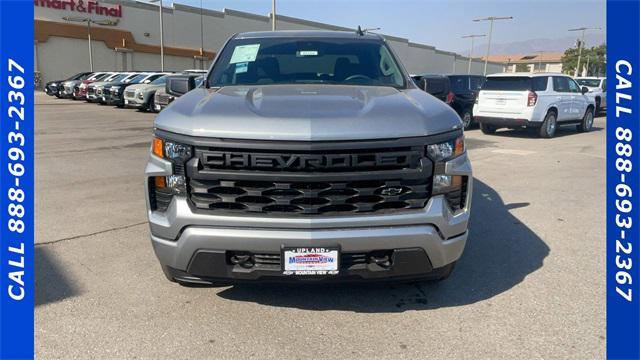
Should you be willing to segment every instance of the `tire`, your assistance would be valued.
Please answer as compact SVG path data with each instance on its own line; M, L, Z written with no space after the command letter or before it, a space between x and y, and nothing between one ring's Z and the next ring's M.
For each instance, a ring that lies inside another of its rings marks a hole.
M480 123L480 128L483 134L487 134L488 135L493 134L496 132L497 128L496 126L484 123Z
M470 109L465 109L461 117L463 125L463 128L466 130L470 128L473 122L473 118Z
M540 128L539 133L540 137L545 138L552 138L555 134L557 127L557 114L553 111L548 111L547 115L546 115L541 127Z
M148 105L146 109L147 112L155 112L155 101L154 96L151 96L149 100L148 101Z
M592 129L594 116L593 110L592 108L588 108L584 116L583 117L582 122L577 126L577 130L580 132L588 132Z

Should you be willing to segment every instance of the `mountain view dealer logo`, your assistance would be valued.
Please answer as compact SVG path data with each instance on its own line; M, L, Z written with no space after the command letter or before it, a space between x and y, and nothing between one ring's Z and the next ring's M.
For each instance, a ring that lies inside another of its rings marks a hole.
M120 4L109 7L99 5L98 1L70 0L34 0L34 6L63 10L68 10L83 13L107 16L112 17L122 17L122 7Z

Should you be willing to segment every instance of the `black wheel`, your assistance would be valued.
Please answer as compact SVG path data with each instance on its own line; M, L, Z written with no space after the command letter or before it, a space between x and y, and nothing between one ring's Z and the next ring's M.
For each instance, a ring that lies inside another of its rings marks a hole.
M472 124L473 120L472 114L470 109L465 109L461 117L464 129L466 130L470 128Z
M583 117L582 122L577 126L577 130L580 132L588 132L592 129L594 117L593 109L592 108L588 108L584 116Z
M493 134L496 132L497 128L496 126L484 123L480 123L480 128L483 134L488 134L486 135Z
M146 110L149 112L154 112L155 110L155 101L154 96L151 96L149 100L148 99L148 104Z
M553 111L549 111L546 116L540 128L539 133L540 137L545 138L552 138L555 134L557 126L557 114Z

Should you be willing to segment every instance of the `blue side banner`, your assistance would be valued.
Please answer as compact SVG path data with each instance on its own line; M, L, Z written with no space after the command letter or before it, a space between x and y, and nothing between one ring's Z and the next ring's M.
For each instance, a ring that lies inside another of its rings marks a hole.
M640 3L636 0L610 0L607 4L607 86L608 90L607 109L607 359L640 359L640 230L640 146L640 110L639 106L640 94L640 27L639 23L640 11Z
M34 53L33 1L23 0L0 0L0 196L0 359L16 359L33 358L34 352L34 189L33 183L34 173L33 151L34 147Z

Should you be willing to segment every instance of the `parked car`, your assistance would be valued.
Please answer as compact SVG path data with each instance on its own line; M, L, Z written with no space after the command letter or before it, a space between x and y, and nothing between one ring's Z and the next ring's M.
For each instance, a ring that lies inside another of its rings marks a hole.
M461 118L465 129L467 129L474 123L473 116L473 107L479 91L486 80L485 76L477 75L448 75L450 82L450 90L453 95L450 105L458 114Z
M147 84L135 84L127 87L124 97L124 106L130 108L135 108L152 112L155 111L155 101L154 97L157 90L165 87L167 76L164 75Z
M182 71L181 72L181 73L190 74L198 74L202 75L207 73L207 70L199 69L187 69Z
M605 110L607 106L606 77L585 77L583 78L575 78L579 85L587 87L589 91L588 95L593 97L595 102L595 111L598 115L604 108Z
M450 275L466 244L473 186L471 167L464 145L464 135L460 118L451 107L416 88L382 35L358 32L302 31L237 33L225 44L201 88L188 75L167 80L167 93L182 95L156 117L149 160L145 170L145 192L152 245L167 279L188 284L204 284L249 281L345 281L395 279L442 280Z
M501 127L514 128L537 128L541 137L550 138L554 136L558 126L562 125L573 124L577 125L577 129L582 132L590 131L593 124L595 104L593 98L585 95L589 90L585 87L581 88L575 80L565 74L545 73L505 73L490 75L480 91L473 111L475 120L479 122L483 133L491 134Z
M64 80L57 80L49 82L45 84L44 91L47 95L54 96L58 97L58 98L62 97L62 93L64 90L64 83L68 81L83 80L90 76L93 73L89 72L81 72L70 77Z
M141 73L132 78L127 81L124 81L110 84L108 91L107 92L106 86L103 91L104 103L111 105L115 105L118 107L124 107L124 93L126 88L131 85L138 84L147 84L162 76L166 75L166 73L157 73Z
M104 84L113 82L120 81L136 73L126 72L117 72L101 80L91 83L87 85L87 89L86 100L88 102L96 102L100 100L97 93L98 88L102 88Z
M451 91L451 86L449 78L445 75L422 74L424 75L414 75L412 78L418 87L424 91L430 94L444 102L450 105L453 101L454 95Z
M165 87L157 89L154 95L154 111L159 112L165 108L178 97L180 96L180 94L174 93L172 94L167 91L166 84ZM193 74L193 72L187 72L187 73L180 75L181 74L170 76L167 79L169 82L172 77L177 77L187 75L190 79L191 77L198 88L204 80L204 76Z
M83 80L76 86L74 87L73 98L75 100L86 100L88 91L88 88L91 83L103 80L117 73L113 72L106 72L101 75Z
M61 98L73 98L74 94L78 89L78 86L85 80L92 80L99 79L104 76L105 76L106 72L94 72L89 75L76 80L71 80L63 82L63 89L61 93Z

